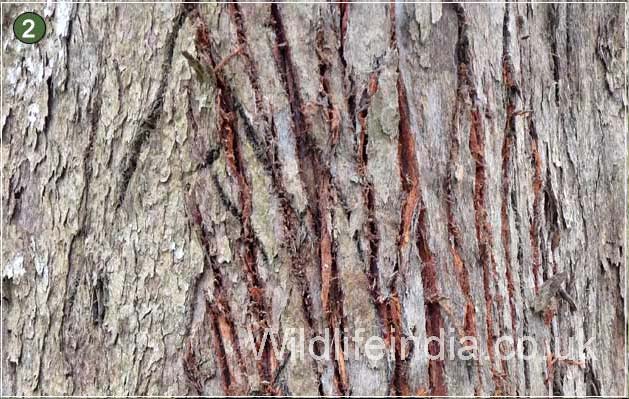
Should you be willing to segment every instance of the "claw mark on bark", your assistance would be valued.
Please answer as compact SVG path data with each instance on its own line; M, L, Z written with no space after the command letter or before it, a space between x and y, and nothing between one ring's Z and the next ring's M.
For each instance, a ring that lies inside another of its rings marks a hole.
M99 275L96 280L91 289L91 302L92 320L93 324L98 325L102 325L105 316L106 304L106 296L107 292L106 287L105 280L103 276Z
M275 32L276 43L273 52L289 102L295 139L300 177L309 199L308 209L318 241L322 288L322 302L326 313L333 314L332 321L341 323L342 319L342 308L336 309L330 309L330 302L341 302L342 298L330 297L331 289L330 284L331 272L326 269L336 263L332 258L333 252L328 251L329 241L326 218L330 215L326 201L329 194L329 181L331 177L329 171L324 164L319 150L308 132L309 128L302 110L302 101L297 78L291 58L291 51L287 38L278 4L271 4L271 22ZM339 361L334 363L335 369L335 384L340 394L345 392L344 380L346 380L344 360ZM303 287L304 309L307 320L314 333L314 321L310 312L310 294L306 288L302 270L300 285ZM317 369L318 378L321 385L321 375ZM318 352L321 348L315 348ZM304 265L300 262L302 269Z
M402 189L406 195L401 211L399 236L397 241L398 253L398 260L394 267L394 276L390 283L391 295L387 304L389 328L395 340L395 368L393 374L392 394L399 395L411 395L407 373L408 366L407 361L403 360L403 354L407 352L406 348L402 346L403 332L403 326L401 306L397 289L397 279L400 272L400 265L402 252L410 240L410 232L414 214L418 206L422 208L421 213L425 219L419 181L419 166L416 155L414 134L411 130L410 113L406 91L400 69L398 58L397 79L397 88L399 115L398 136L398 159ZM432 295L437 292L436 270L428 244L427 232L424 219L424 224L418 227L416 244L420 253L424 264L421 272L425 298L426 335L438 335L443 323L439 304L433 301ZM430 360L428 366L429 384L432 395L447 395L447 388L444 379L445 375L444 364L442 360ZM397 40L396 7L395 1L391 1L388 8L390 20L390 28L389 47L399 52ZM435 345L431 344L427 350L433 355L439 350ZM413 345L410 345L410 351L413 351Z
M518 84L514 75L514 68L510 52L511 34L509 27L510 19L510 5L506 3L503 21L503 56L502 60L503 76L503 83L505 91L506 105L506 116L502 150L502 175L501 222L501 235L505 258L505 273L507 281L507 289L511 322L511 331L514 337L514 344L517 343L517 331L515 297L515 290L511 268L512 262L510 249L511 245L511 238L509 222L509 199L511 192L510 179L511 157L513 144L516 136L516 105L518 96L520 92ZM503 369L507 371L507 362L503 359Z
M300 218L291 204L291 196L284 186L277 144L278 136L271 110L269 115L264 107L263 97L261 93L258 74L256 65L251 56L246 33L243 16L239 5L231 4L229 9L232 20L236 27L237 39L247 66L247 73L254 92L257 113L261 116L264 136L262 145L256 145L257 140L253 126L247 117L242 106L237 103L235 105L241 118L245 123L245 131L247 137L252 143L255 148L262 148L255 154L270 175L273 187L277 194L284 221L283 225L286 233L286 241L282 244L288 251L290 255L291 268L297 279L298 285L302 293L302 306L306 322L311 330L314 331L315 322L312 313L311 297L304 273L305 267L305 260L311 257L307 247L299 241L296 227L300 225ZM276 377L267 388L268 393L281 394L276 385ZM278 368L275 363L273 369Z
M196 198L196 188L193 188L187 199L187 214L196 236L200 243L203 250L203 274L194 284L194 295L193 300L206 296L198 292L202 288L201 279L211 270L213 275L212 294L212 301L206 298L206 316L209 316L212 333L212 341L217 362L220 368L223 388L226 394L239 392L242 388L245 368L237 334L234 324L230 306L226 295L227 291L224 285L224 278L215 258L212 254L210 241L212 236L206 226ZM194 386L203 386L202 382L194 374L189 371L188 378L191 378ZM232 348L233 355L228 359L226 345ZM191 356L189 352L184 359L189 361Z
M254 341L258 348L262 345L264 333L270 326L270 309L266 304L265 285L257 269L257 258L258 244L251 221L252 207L252 192L247 180L245 167L240 149L239 136L237 130L237 118L236 101L219 68L211 48L207 26L202 21L197 28L197 50L210 65L215 72L216 83L218 91L217 100L222 147L225 154L230 175L235 179L239 190L239 198L242 229L241 234L241 253L252 312L252 316L255 320L253 331ZM257 362L257 370L267 392L274 393L274 389L271 385L272 377L277 366L277 360L272 350L270 340L265 340L261 358ZM215 316L218 310L211 307L211 316Z
M320 250L321 272L321 292L323 309L331 331L343 331L343 296L336 258L336 250L334 247L334 241L332 237L330 220L332 216L323 211L328 210L330 195L330 185L329 176L327 176L321 181L319 195L321 218L321 230L319 246ZM349 379L346 370L344 355L344 349L341 347L337 347L337 342L333 341L331 345L332 352L335 356L334 360L335 364L335 381L339 392L343 395L347 395L349 387Z
M337 343L343 342L344 323L342 282L339 272L336 257L336 243L331 233L332 227L330 222L334 216L330 206L330 200L333 200L331 189L331 175L328 170L324 170L322 175L317 178L319 190L320 237L321 280L322 284L321 292L323 308L328 319L328 325L331 331L341 331L341 342L332 342L332 351L335 355L335 378L338 391L343 395L348 395L349 385L349 378L347 374L343 347L337 347ZM340 132L340 113L338 109L333 103L330 94L329 74L331 67L325 41L323 28L319 27L316 34L316 49L319 65L319 78L321 86L321 95L325 100L326 104L324 118L327 122L331 147L335 146L339 140Z
M376 314L383 330L382 334L388 348L393 342L396 362L390 388L391 393L402 395L410 395L410 390L407 381L405 364L402 358L402 334L403 328L402 324L401 307L394 278L391 282L390 289L391 294L385 298L382 292L382 284L378 264L378 254L380 242L380 235L376 218L375 207L375 197L373 184L367 176L368 150L369 139L368 132L368 112L372 96L378 91L378 75L375 71L370 77L367 86L364 90L359 103L360 107L356 116L360 130L358 141L358 169L363 185L364 200L367 210L367 236L369 243L369 251L368 255L369 269L367 276L373 301L376 307Z
M308 128L303 111L303 101L302 101L297 78L291 58L290 47L288 43L279 8L277 4L271 4L271 20L275 30L276 40L276 45L273 50L276 63L280 71L280 73L290 105L292 121L296 138L297 153L299 161L299 172L300 176L309 198L317 198L316 181L317 174L314 169L320 167L319 162L317 162L315 153L319 153L312 139L308 134ZM316 216L316 208L309 203L310 213ZM303 165L306 163L310 163L310 165ZM313 217L314 221L318 218Z
M168 34L165 41L165 52L161 67L161 79L154 98L149 107L147 113L140 122L137 130L133 138L128 151L124 158L122 170L116 193L114 208L117 209L121 206L125 199L128 186L138 165L139 156L144 145L159 123L163 110L163 105L164 97L171 71L174 49L179 32L185 21L190 8L183 4L180 8L176 16L172 29Z
M461 254L462 250L461 232L454 215L454 209L457 203L457 197L454 192L454 180L456 180L456 173L455 168L458 163L460 153L459 126L462 109L465 103L467 78L467 68L465 64L457 60L457 81L450 138L450 149L445 182L446 202L445 206L450 247L450 252L452 256L458 284L466 301L465 308L463 329L466 336L478 338L475 304L470 289L470 276L468 267L465 263ZM478 379L475 383L475 394L480 395L482 385L480 369L480 363L477 359L476 364L478 372Z
M370 77L367 86L364 90L359 102L360 108L356 116L360 130L358 138L358 171L363 183L364 200L367 210L367 236L369 243L369 252L368 256L369 268L367 275L371 295L376 308L376 313L383 330L382 334L387 347L393 343L396 356L396 362L390 391L401 395L410 394L410 389L406 380L406 370L401 354L403 350L402 346L402 325L401 306L394 278L389 286L391 294L386 299L383 295L378 264L378 256L380 237L375 212L375 196L372 182L368 178L367 173L369 136L368 135L368 113L371 99L378 89L378 75L375 71Z
M410 116L406 90L401 74L399 74L397 83L399 112L400 116L398 153L402 186L407 195L402 208L399 247L404 247L409 240L413 215L419 205L419 213L417 225L417 239L416 244L423 267L421 273L424 292L426 327L426 336L438 336L440 331L443 327L443 320L438 300L439 294L437 279L437 272L432 251L430 250L427 223L427 215L421 196L419 176L419 165L417 160L414 134L411 130ZM428 367L430 390L431 395L442 396L447 395L447 387L445 381L445 366L442 359L434 359L429 361ZM437 355L440 349L436 343L432 342L427 349L432 356ZM405 395L409 384L403 380L397 394ZM402 372L396 364L396 374Z
M472 76L474 67L471 60L471 52L467 18L464 7L460 4L455 4L458 23L458 39L456 52L457 60L467 83L468 95L473 107L470 111L471 123L469 146L475 165L474 201L476 236L478 243L479 255L483 273L483 284L486 313L487 345L493 380L497 391L503 391L502 382L495 368L494 351L494 324L492 307L493 303L493 297L491 291L491 280L496 278L496 264L493 252L493 236L487 214L485 200L486 176L484 130L482 122L482 112L478 103L477 92Z
M239 4L235 3L231 3L229 6L229 10L230 16L236 28L237 37L237 41L240 47L247 66L247 71L250 83L253 89L256 107L256 111L261 114L264 120L268 123L268 119L263 104L263 96L260 88L259 77L256 64L252 59L241 10Z
M367 236L369 244L369 251L368 255L369 269L367 276L369 284L371 296L376 307L376 313L383 330L382 334L388 346L390 345L389 317L387 304L382 292L378 264L378 255L380 239L375 211L375 202L373 184L369 179L367 175L368 153L368 127L367 123L369 106L371 101L371 97L378 91L378 77L377 73L372 73L369 80L368 87L364 89L360 100L361 108L355 117L358 123L360 130L358 138L358 149L357 153L358 165L358 172L361 177L363 188L364 203L367 209Z

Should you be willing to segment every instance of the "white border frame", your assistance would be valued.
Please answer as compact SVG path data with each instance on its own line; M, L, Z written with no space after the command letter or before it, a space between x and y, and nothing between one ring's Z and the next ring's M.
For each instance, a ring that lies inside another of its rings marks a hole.
M623 96L625 112L625 130L624 141L625 157L623 181L625 185L624 190L624 236L625 250L623 254L624 267L624 307L623 312L625 316L624 324L625 328L625 367L624 372L625 394L629 395L628 387L629 375L629 328L628 301L627 297L628 285L627 265L628 236L627 230L628 226L629 210L627 201L629 187L628 183L629 151L628 147L629 121L629 95L627 61L629 57L629 35L627 31L627 23L629 16L627 1L606 1L602 2L590 1L527 1L518 4L530 3L535 4L624 4L625 10L624 29L625 49L624 91ZM90 2L90 1L8 1L0 2L0 23L4 23L4 4L23 4L44 5L60 3L73 4L193 4L213 4L217 2L201 1L197 2L185 1L116 1ZM3 285L0 278L0 398L4 397L3 372L4 361L3 356L3 308L2 304L3 292ZM4 66L3 27L0 25L0 119L4 114ZM112 396L94 395L80 396L76 395L62 396L19 396L23 398L146 398L173 398L173 396ZM285 2L263 1L252 1L245 4L264 4L271 3L294 4L341 4L349 1L294 1L290 0ZM4 208L0 205L0 269L4 269L3 247L4 217ZM4 196L4 163L2 150L3 144L2 135L0 133L0 191ZM507 1L469 1L464 4L507 4ZM428 4L441 4L443 1L399 1L403 3ZM357 2L361 4L390 4L391 1L368 0ZM222 395L214 396L184 396L189 398L225 397ZM514 398L519 396L484 396L482 397ZM444 396L444 398L467 398L467 396ZM240 3L236 1L224 1L223 4ZM547 398L547 396L527 396L533 398ZM623 398L626 396L602 396L613 398ZM251 397L249 396L233 396L237 397Z

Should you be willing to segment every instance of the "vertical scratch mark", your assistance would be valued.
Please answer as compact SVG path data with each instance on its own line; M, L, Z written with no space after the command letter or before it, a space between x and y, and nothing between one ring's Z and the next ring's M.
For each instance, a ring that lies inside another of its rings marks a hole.
M491 366L492 376L497 392L502 392L502 382L495 368L494 349L495 344L493 312L492 308L494 299L491 290L491 280L496 278L496 264L493 252L493 236L487 214L485 199L485 191L487 182L485 156L484 128L482 122L482 114L478 103L477 90L472 79L473 66L471 58L470 40L468 30L468 23L464 7L457 3L455 7L459 28L456 54L458 63L467 84L468 95L473 107L470 112L471 126L469 141L469 148L475 163L474 196L475 223L479 254L483 275L483 285L485 304L488 354Z

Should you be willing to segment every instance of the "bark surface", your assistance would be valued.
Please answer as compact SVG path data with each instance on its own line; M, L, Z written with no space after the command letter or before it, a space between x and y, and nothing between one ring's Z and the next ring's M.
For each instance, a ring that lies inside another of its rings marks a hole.
M300 4L57 4L33 6L48 22L48 36L38 45L23 45L13 38L11 23L28 6L3 4L2 223L2 388L4 394L29 395L343 394L520 395L622 395L625 383L625 130L625 10L623 4ZM306 340L335 328L350 338L364 328L361 340L330 346L331 358L276 354L263 332L271 328L287 340L292 328L303 329ZM440 347L404 343L401 338L437 336L445 330L445 358L430 358ZM528 354L536 345L537 358L504 360L495 352L511 350L504 337L514 337ZM482 355L477 361L457 358L463 335L476 338ZM382 337L385 355L378 359L365 357L365 338ZM261 349L257 358L248 337ZM562 287L574 302L561 298Z

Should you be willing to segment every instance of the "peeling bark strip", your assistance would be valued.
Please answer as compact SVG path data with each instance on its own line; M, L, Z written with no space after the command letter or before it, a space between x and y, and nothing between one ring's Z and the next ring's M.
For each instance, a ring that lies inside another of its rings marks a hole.
M252 315L255 319L253 330L256 346L260 348L265 332L269 329L270 310L267 306L264 283L261 279L257 267L257 243L251 222L252 204L251 189L247 180L243 159L239 147L239 137L237 131L237 112L234 99L230 89L221 73L211 49L211 41L206 25L200 22L198 27L196 40L197 52L203 56L214 70L218 92L217 99L221 139L230 173L235 179L239 189L242 227L241 236L241 255L244 265L249 297L253 311ZM263 382L264 388L269 394L278 392L271 384L277 365L277 361L270 340L265 340L261 359L257 361L258 374Z

